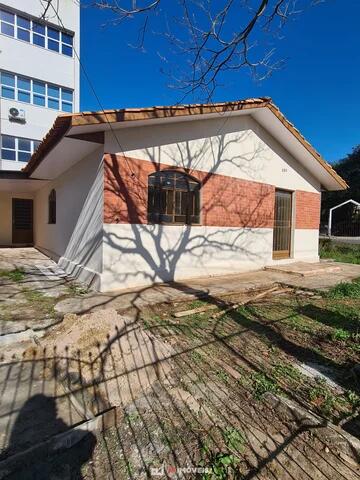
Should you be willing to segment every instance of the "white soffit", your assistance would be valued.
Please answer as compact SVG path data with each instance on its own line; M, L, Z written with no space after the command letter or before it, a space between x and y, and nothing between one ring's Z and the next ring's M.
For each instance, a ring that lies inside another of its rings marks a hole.
M40 164L31 175L31 178L48 179L54 179L66 171L85 157L94 151L98 148L100 144L81 140L63 137L60 141L46 156Z

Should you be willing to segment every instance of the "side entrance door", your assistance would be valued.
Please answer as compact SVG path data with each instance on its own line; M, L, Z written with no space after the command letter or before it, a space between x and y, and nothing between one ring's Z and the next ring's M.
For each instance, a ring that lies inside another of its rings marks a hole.
M12 244L33 244L33 200L29 199L25 199L13 198L12 203Z
M290 258L291 252L292 217L292 193L284 190L275 190L274 230L273 235L273 259L279 259Z

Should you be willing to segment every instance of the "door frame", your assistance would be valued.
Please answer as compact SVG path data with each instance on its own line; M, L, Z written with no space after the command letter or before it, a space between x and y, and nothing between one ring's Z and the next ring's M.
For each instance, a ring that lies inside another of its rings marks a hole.
M273 239L272 256L273 260L282 260L291 259L293 255L293 249L294 215L294 208L295 204L294 199L294 191L289 189L281 188L275 188L274 209L274 216L273 235ZM274 249L274 243L275 221L275 216L276 196L276 192L284 192L290 194L290 229L289 242L289 246L288 250L276 251Z
M11 216L12 224L12 245L19 246L31 246L33 245L34 235L34 202L33 198L12 197L12 212ZM31 241L20 242L16 242L15 239L15 220L14 216L15 214L15 210L14 205L17 200L23 200L31 202Z

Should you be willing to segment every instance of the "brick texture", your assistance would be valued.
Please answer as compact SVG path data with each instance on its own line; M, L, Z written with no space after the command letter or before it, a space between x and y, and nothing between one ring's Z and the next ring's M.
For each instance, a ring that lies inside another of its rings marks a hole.
M192 170L187 172L201 182L201 224L209 226L263 228L272 228L273 224L275 196L275 187L271 185L220 175L214 173ZM107 153L104 157L104 223L122 223L147 224L147 189L148 175L159 170L175 168L164 164L156 164L146 161ZM300 204L301 211L296 216L296 228L313 228L315 215L318 222L320 207L319 195L305 192L296 192L296 205ZM177 171L186 171L178 168Z
M201 182L201 224L212 226L237 226L253 228L273 227L274 187L255 182L247 181L216 174L192 170L187 172ZM158 170L169 169L169 165L159 164L154 164L150 162L116 155L106 154L104 158L104 223L147 223L147 181L148 175ZM181 172L185 169L176 169Z
M321 194L296 190L295 205L296 210L295 215L295 228L300 229L319 229L320 219Z

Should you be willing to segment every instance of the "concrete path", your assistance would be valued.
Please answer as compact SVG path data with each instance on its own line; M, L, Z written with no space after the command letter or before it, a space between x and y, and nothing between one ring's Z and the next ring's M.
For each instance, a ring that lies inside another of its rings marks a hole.
M55 262L33 248L0 248L0 346L7 342L11 338L5 339L4 335L15 334L29 330L37 331L47 328L58 321L58 316L52 308L59 298L71 295L70 283L65 274Z
M214 296L234 291L235 292L251 289L265 288L274 283L281 283L300 288L321 290L330 288L340 282L352 280L360 276L360 265L341 263L322 262L315 264L299 262L269 269L223 276L205 277L194 278L183 282L175 282L124 290L118 290L106 293L99 293L92 291L84 295L69 295L69 282L64 273L55 262L33 248L0 248L0 270L22 269L27 273L25 281L16 283L1 278L0 305L10 302L17 304L21 303L21 292L24 288L41 292L45 296L59 298L66 294L69 298L59 301L55 307L55 311L60 314L71 313L81 314L105 308L112 308L118 310L133 307L139 309L150 304L204 297L208 295ZM305 271L306 275L302 275L298 272ZM314 270L312 275L310 269Z
M230 292L237 292L252 289L266 288L274 283L281 283L299 288L325 290L341 282L350 281L360 276L360 265L340 263L331 263L331 268L323 268L319 270L319 265L329 265L329 263L312 264L316 270L315 275L309 275L308 268L306 277L289 272L289 268L285 271L279 270L262 270L231 275L192 279L185 282L177 282L166 284L162 284L130 290L122 290L106 293L98 293L92 292L81 297L65 299L57 304L55 310L61 313L75 313L80 314L104 308L113 308L117 310L133 307L139 310L146 305L158 303L204 297L209 295L214 296Z

